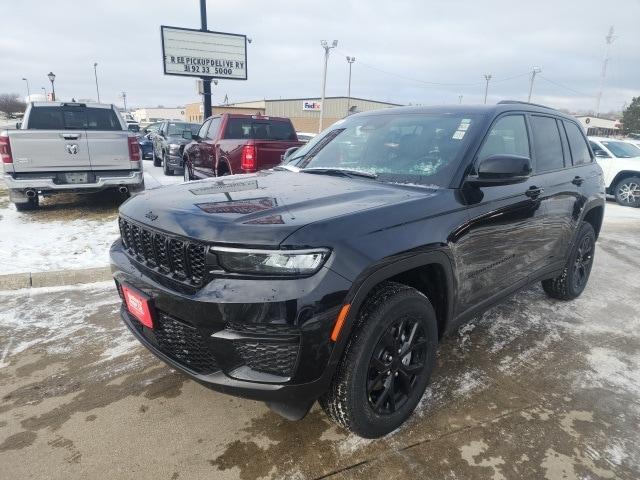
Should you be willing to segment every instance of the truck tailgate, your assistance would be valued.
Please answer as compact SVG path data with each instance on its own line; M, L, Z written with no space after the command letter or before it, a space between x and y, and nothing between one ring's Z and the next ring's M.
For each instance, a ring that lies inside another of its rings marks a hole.
M91 169L87 140L87 133L83 130L66 130L62 132L58 130L10 130L9 135L14 161L14 169L15 173L26 172L82 171L87 171Z
M281 156L288 148L305 144L302 142L285 141L273 140L255 140L254 142L257 152L257 161L260 168L269 168L277 165L281 163Z
M129 158L128 141L129 131L97 131L87 130L86 134L87 136L90 160L93 170L97 171L104 170L127 170L133 168Z

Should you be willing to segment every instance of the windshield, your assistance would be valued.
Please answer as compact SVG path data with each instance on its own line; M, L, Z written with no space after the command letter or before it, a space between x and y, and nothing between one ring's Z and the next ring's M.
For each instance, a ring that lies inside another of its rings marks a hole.
M476 121L474 114L385 114L354 117L338 122L294 153L289 163L303 169L335 169L374 174L382 181L402 183L447 186L463 152L469 133Z
M188 130L192 131L193 136L197 134L200 128L200 124L184 123L168 123L168 136L182 136L184 130Z
M618 158L625 158L640 157L640 149L634 145L629 143L617 141L603 141L602 144L609 149L614 156Z

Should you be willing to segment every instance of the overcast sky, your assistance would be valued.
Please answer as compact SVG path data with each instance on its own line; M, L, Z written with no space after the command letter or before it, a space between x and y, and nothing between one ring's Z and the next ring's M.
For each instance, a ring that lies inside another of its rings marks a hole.
M489 103L506 98L526 100L531 66L541 66L542 72L536 79L532 101L575 110L594 109L608 29L613 24L617 37L612 46L601 111L618 110L634 96L640 95L640 0L612 1L511 1L326 0L304 1L269 0L208 0L209 30L247 34L253 41L248 48L248 81L221 81L214 89L214 104L220 102L227 93L231 102L266 98L315 97L320 95L323 54L319 40L339 40L338 48L332 51L328 69L327 96L346 95L348 70L345 55L357 57L353 67L352 96L400 103L427 104L457 103L460 94L464 103L482 103L485 72L493 75L489 90ZM6 0L0 22L0 92L27 93L23 76L29 79L32 93L51 88L46 75L50 70L56 74L56 93L60 99L96 98L92 63L97 62L101 100L123 104L118 92L127 91L128 106L173 106L198 100L194 79L162 75L160 25L200 28L198 0L76 0Z

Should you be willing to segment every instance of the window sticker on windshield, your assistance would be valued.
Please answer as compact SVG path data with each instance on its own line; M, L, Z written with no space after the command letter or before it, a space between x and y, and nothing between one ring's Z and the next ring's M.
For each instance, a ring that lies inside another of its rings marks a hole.
M458 130L464 131L468 130L468 129L470 125L469 123L461 123L458 128Z
M469 124L471 123L471 119L462 119L461 122L461 124Z
M458 130L453 134L452 139L453 139L459 140L463 138L466 132L461 130Z

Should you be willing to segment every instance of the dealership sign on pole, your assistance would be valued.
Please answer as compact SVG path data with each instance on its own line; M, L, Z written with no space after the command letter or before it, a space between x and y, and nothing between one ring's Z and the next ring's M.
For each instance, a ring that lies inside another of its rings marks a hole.
M161 26L162 49L164 73L168 75L189 76L237 80L247 80L247 39L245 35L216 32L165 26Z

